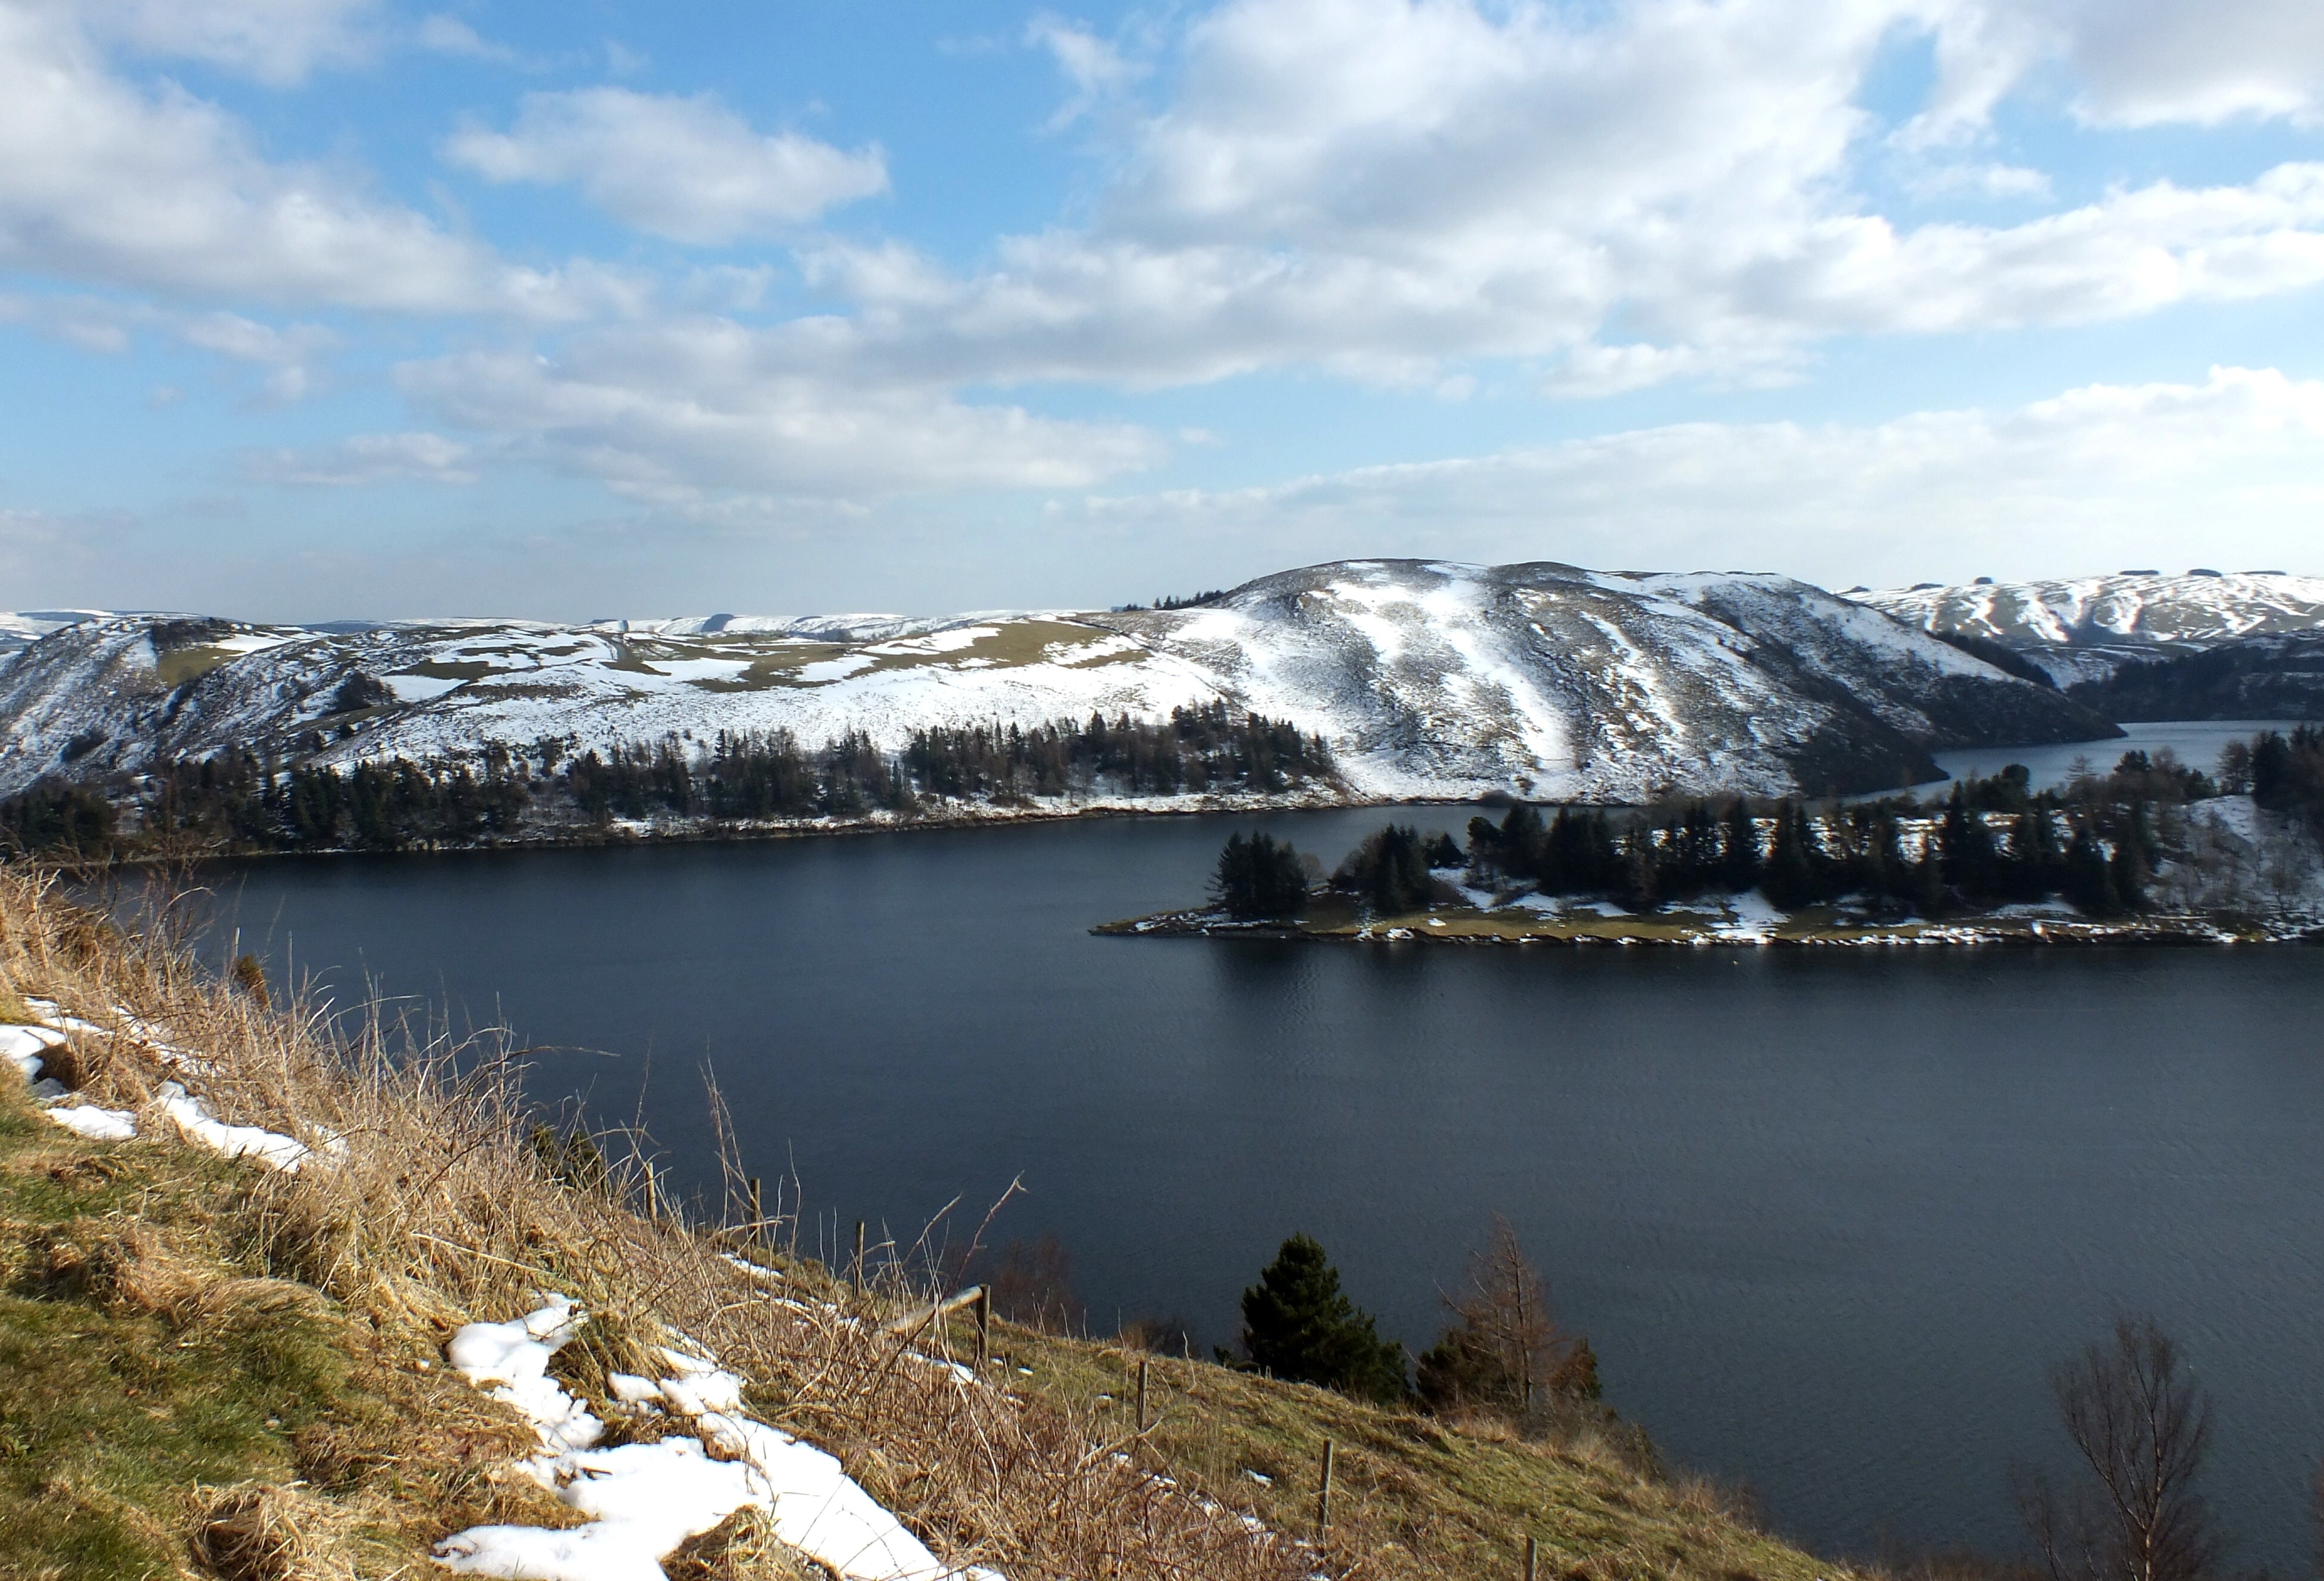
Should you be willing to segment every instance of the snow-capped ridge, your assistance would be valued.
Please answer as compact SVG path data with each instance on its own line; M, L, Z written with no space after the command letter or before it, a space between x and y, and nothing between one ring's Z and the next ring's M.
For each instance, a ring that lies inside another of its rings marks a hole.
M1667 793L1872 789L1932 777L1932 749L2099 738L2112 728L2089 712L1865 605L1777 574L1597 573L1549 561L1496 567L1418 560L1353 560L1259 577L1198 606L1167 611L974 612L946 617L725 615L579 624L447 619L328 632L188 617L95 620L51 631L0 669L0 795L51 774L95 780L142 772L156 761L240 748L315 765L472 755L489 743L560 742L566 751L737 731L788 731L810 746L855 731L894 751L921 729L1135 716L1220 704L1286 721L1324 738L1353 796L1462 798L1499 790L1538 798L1639 800Z
M2227 573L2198 568L2179 575L2142 569L2106 575L1948 586L1925 583L1907 589L1857 592L1858 601L1932 633L1977 637L2015 645L2084 646L2122 644L2200 647L2248 637L2324 630L2324 579L2271 571Z

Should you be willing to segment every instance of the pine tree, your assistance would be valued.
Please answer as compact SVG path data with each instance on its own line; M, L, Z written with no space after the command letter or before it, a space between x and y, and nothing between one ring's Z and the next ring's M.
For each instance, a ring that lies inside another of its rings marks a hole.
M1412 827L1391 824L1366 839L1334 874L1334 885L1362 898L1377 915L1392 915L1417 909L1429 902L1432 891L1429 863L1418 833Z
M1758 883L1763 860L1757 824L1744 798L1737 797L1724 818L1720 853L1721 880L1730 890L1748 890Z
M1762 874L1760 887L1770 903L1786 911L1809 905L1818 898L1819 883L1810 856L1811 835L1804 813L1786 801L1776 809L1775 835Z
M1219 858L1211 890L1213 901L1231 915L1240 918L1269 918L1293 915L1305 905L1308 893L1307 877L1302 860L1293 847L1262 832L1247 837L1239 832L1231 835Z
M1934 846L1932 841L1912 870L1913 911L1923 919L1941 915L1949 907L1950 898L1943 881L1941 861Z
M2062 859L2059 888L2080 911L2095 915L2110 915L2121 909L2107 858L2089 827L2079 828ZM2046 812L2028 815L2046 818Z
M1997 859L1989 831L1979 812L1970 807L1962 787L1957 784L1950 799L1939 830L1939 844L1944 878L1975 904L1991 899L1995 892Z
M2120 908L2126 911L2143 910L2146 904L2145 887L2151 871L2144 857L2141 841L2136 838L2138 822L2143 821L2143 807L2138 809L2133 830L2118 839L2108 867L2114 895Z
M1276 1258L1241 1297L1242 1342L1251 1366L1276 1377L1311 1383L1389 1403L1406 1394L1405 1357L1401 1347L1379 1337L1374 1318L1356 1308L1341 1289L1339 1276L1318 1243L1302 1233L1285 1240Z

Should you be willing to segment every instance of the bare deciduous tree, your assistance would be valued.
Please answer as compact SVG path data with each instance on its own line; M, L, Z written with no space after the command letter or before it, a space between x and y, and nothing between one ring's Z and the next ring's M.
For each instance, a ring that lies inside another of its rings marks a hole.
M2222 1549L2196 1484L2209 1445L2209 1405L2204 1393L2183 1374L2177 1347L2151 1319L2119 1319L2110 1338L2089 1344L2080 1356L2053 1369L2050 1382L2062 1424L2088 1475L2063 1499L2040 1475L2022 1475L2018 1501L2052 1581L2203 1581L2217 1571Z
M1584 1339L1565 1335L1554 1322L1542 1278L1525 1255L1512 1226L1496 1214L1485 1246L1471 1255L1467 1286L1459 1299L1447 1296L1444 1301L1460 1320L1420 1362L1420 1386L1424 1396L1438 1406L1480 1405L1504 1411L1522 1420L1548 1394L1597 1396L1596 1362Z

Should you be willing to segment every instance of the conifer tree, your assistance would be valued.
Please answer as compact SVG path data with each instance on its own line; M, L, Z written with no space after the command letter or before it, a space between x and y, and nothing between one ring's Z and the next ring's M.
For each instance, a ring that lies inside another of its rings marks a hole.
M1243 1346L1251 1366L1278 1378L1312 1383L1388 1403L1402 1399L1407 1391L1403 1347L1379 1337L1374 1318L1355 1307L1341 1289L1339 1275L1317 1241L1299 1233L1283 1242L1277 1257L1241 1297Z
M1941 862L1932 840L1912 870L1912 903L1914 912L1922 918L1931 918L1942 915L1948 908L1949 897L1943 880Z
M1970 808L1962 786L1955 785L1938 832L1944 878L1973 902L1987 900L1994 894L1997 858L1990 833L1979 812Z
M2110 915L2120 908L2107 858L2087 825L2078 829L2061 860L2059 889L2079 909L2089 915ZM2046 812L2028 815L2046 818Z
M1729 888L1738 891L1751 888L1759 881L1762 859L1757 827L1746 801L1738 795L1730 806L1723 822L1720 852L1721 880Z
M1774 838L1765 864L1760 887L1773 905L1788 910L1810 905L1819 897L1817 878L1809 855L1811 837L1803 811L1786 801L1776 811Z
M1307 899L1308 887L1305 868L1295 848L1265 833L1244 834L1231 833L1218 859L1211 891L1213 903L1234 917L1250 919L1289 916L1296 913Z
M2144 858L2141 841L2136 838L2138 823L2143 822L2143 807L2135 810L2134 829L2118 838L2107 868L2116 901L2120 908L2129 912L2144 909L2146 903L2145 887L2151 871Z
M1334 874L1334 885L1362 898L1377 915L1391 915L1426 905L1431 895L1430 866L1419 836L1412 827L1391 824L1366 839Z

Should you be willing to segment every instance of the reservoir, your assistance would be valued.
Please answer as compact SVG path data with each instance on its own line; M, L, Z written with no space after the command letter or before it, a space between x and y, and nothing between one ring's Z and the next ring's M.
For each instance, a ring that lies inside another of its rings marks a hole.
M465 1025L503 1020L535 1047L527 1084L541 1101L582 1100L600 1125L643 1119L683 1188L717 1189L702 1073L715 1071L753 1173L797 1179L827 1244L859 1218L907 1241L951 1200L955 1242L1021 1177L989 1239L1058 1237L1095 1329L1133 1317L1182 1319L1206 1342L1232 1343L1240 1291L1294 1230L1319 1237L1385 1332L1423 1349L1492 1213L1506 1214L1548 1278L1561 1319L1597 1348L1608 1398L1681 1465L1749 1484L1769 1525L1825 1552L1872 1552L1881 1541L2014 1548L2011 1462L2060 1459L2045 1369L2124 1311L2157 1314L2217 1402L2210 1495L2244 1567L2305 1567L2309 1485L2324 1440L2324 951L2307 948L1845 951L1545 949L1093 938L1093 924L1194 902L1228 832L1261 827L1333 863L1387 815L1378 809L1240 817L1120 819L737 844L259 862L217 872L244 944L355 1001L367 985ZM1471 809L1423 807L1399 815L1458 832Z

